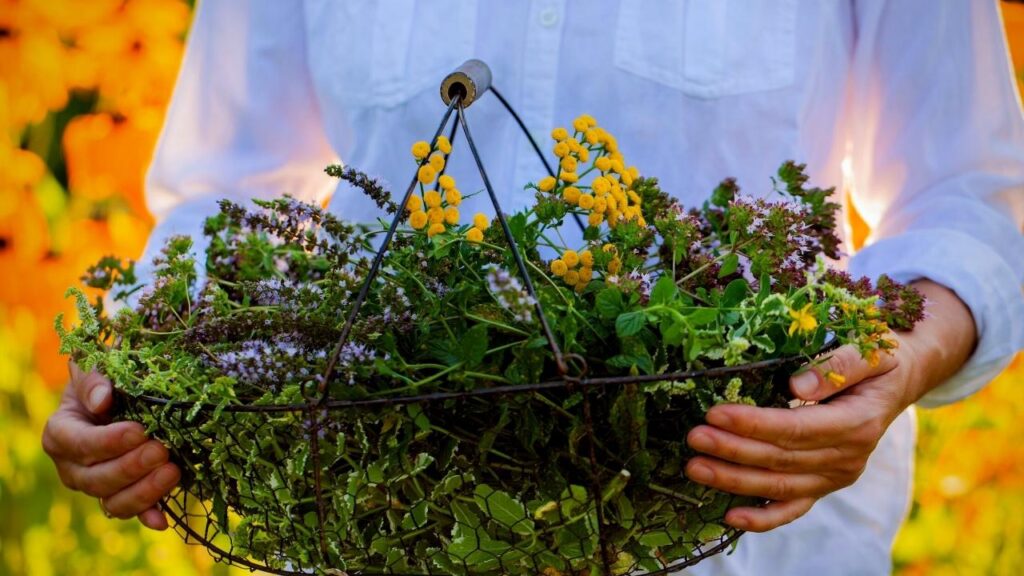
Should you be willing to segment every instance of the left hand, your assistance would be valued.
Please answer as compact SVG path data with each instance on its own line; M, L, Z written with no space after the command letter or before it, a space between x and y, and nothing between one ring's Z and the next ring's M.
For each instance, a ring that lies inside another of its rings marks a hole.
M703 454L690 460L685 471L691 480L732 493L760 497L773 501L762 508L745 507L730 509L724 521L737 529L762 532L784 525L805 514L820 497L855 483L864 470L870 455L895 417L931 389L954 373L967 359L975 343L974 323L967 308L949 289L924 280L914 285L928 297L930 317L920 322L913 331L892 336L901 344L894 354L882 354L878 366L871 367L851 345L838 348L827 361L795 375L789 383L797 399L829 402L788 409L725 404L713 407L706 416L707 424L692 429L687 438L690 447ZM830 371L846 379L839 384L825 376Z

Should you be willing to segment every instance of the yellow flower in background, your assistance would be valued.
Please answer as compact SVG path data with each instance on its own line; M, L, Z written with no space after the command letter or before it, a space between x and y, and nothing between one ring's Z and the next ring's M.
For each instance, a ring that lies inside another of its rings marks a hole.
M577 159L571 156L566 156L560 161L560 165L563 170L571 172L575 172L578 166Z
M447 189L444 195L445 199L449 205L453 206L457 206L461 204L462 200L462 196L460 191L455 188Z
M568 267L569 268L575 268L579 262L579 256L577 252L573 250L565 250L562 254L561 258Z
M427 212L428 222L431 224L437 224L445 222L445 211L441 207L437 206L435 207L431 207Z
M473 226L483 231L488 229L490 225L490 221L488 217L482 213L476 213L473 218Z
M537 185L539 190L546 192L548 192L554 189L556 183L556 179L554 177L548 176L543 178L539 181Z
M475 227L471 227L466 233L466 237L468 241L474 243L480 243L483 239L483 232L479 228Z
M557 157L562 158L570 153L570 149L568 144L563 141L559 141L559 142L555 144L553 148L553 152Z
M789 309L789 315L793 320L787 332L791 336L797 332L802 334L812 332L818 325L818 321L810 311L812 305L809 303L799 310Z
M579 177L575 172L571 172L563 170L559 175L559 179L565 182L570 183L574 183L578 181Z
M580 252L579 253L579 258L581 265L588 268L592 268L594 264L594 256L590 250L585 250Z
M556 141L560 142L568 139L569 135L568 131L564 127L559 127L552 130L551 137Z
M562 194L563 200L572 205L577 205L581 196L581 192L579 188L573 186L569 186L564 189Z
M594 197L590 194L583 194L578 198L578 203L579 207L585 210L590 210L594 205Z
M443 154L435 153L430 156L429 161L430 166L437 172L441 172L445 168L446 162Z
M568 267L563 259L554 259L550 265L550 269L553 275L560 277L565 275L568 270Z
M456 186L455 179L451 176L446 174L438 177L438 183L441 189L448 191Z
M600 225L604 220L604 215L599 212L591 212L588 216L588 225L594 227L600 226Z

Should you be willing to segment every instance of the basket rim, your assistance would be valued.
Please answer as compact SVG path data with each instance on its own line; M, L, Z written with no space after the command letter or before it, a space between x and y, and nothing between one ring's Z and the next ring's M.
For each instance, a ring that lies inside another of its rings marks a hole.
M551 380L530 384L513 384L453 392L435 392L423 394L351 400L329 400L322 402L315 400L305 403L275 404L259 404L247 403L222 406L207 402L198 403L186 401L178 401L145 394L133 395L115 386L115 393L131 399L172 410L183 410L203 412L214 411L237 413L278 413L317 410L333 410L349 408L391 406L465 398L497 396L561 389L589 389L631 384L649 384L666 380L683 380L693 378L719 377L776 367L808 360L805 355L792 355L731 366L719 366L697 370L681 371L642 375L569 378ZM818 356L832 351L839 346L838 338L833 336L813 356Z

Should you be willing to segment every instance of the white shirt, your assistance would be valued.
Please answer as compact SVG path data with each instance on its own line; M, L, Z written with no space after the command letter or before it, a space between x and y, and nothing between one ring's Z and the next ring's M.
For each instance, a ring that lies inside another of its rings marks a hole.
M627 159L688 205L700 204L722 177L735 176L746 193L764 195L772 189L769 178L787 158L807 163L812 184L828 188L842 183L841 160L849 154L855 177L854 202L873 230L869 246L849 259L850 271L874 277L883 272L905 281L926 276L953 289L972 310L979 334L978 348L962 371L920 401L928 406L951 402L982 388L1024 345L1024 235L1024 122L1012 78L996 0L712 0L568 3L562 0L475 3L456 0L383 0L376 2L206 0L197 10L181 72L147 180L147 201L158 222L147 251L152 253L170 233L195 233L217 198L267 197L287 193L306 200L327 200L335 213L349 220L374 220L379 212L367 199L322 174L324 166L339 159L388 182L396 193L403 192L415 168L408 147L432 134L444 109L438 94L440 79L469 57L489 63L495 82L547 149L549 130L588 112L617 137ZM693 574L878 574L890 571L889 547L908 506L914 426L909 411L889 429L857 484L822 499L807 516L769 534L744 536L736 553L700 563ZM533 197L521 187L545 174L528 143L491 94L483 96L466 114L506 213L526 205ZM461 138L448 170L466 191L481 182ZM463 211L493 213L483 194L469 200Z

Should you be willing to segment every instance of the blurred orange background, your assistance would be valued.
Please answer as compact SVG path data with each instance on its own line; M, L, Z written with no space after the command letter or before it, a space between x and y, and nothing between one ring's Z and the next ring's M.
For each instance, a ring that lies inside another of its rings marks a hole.
M153 533L132 522L107 521L93 500L63 488L40 446L41 430L66 380L66 362L58 354L52 320L59 311L73 312L62 294L88 266L106 254L139 255L152 223L143 201L143 177L175 79L191 15L191 2L180 0L0 0L0 271L0 505L0 574L40 576L109 574L168 575L226 574L235 572L213 563L202 549L183 545L173 532ZM910 519L896 542L894 568L898 574L1019 574L1024 564L1024 363L1021 358L995 382L969 400L938 410L921 412L916 496ZM1024 94L1024 3L1002 3L1019 85Z

